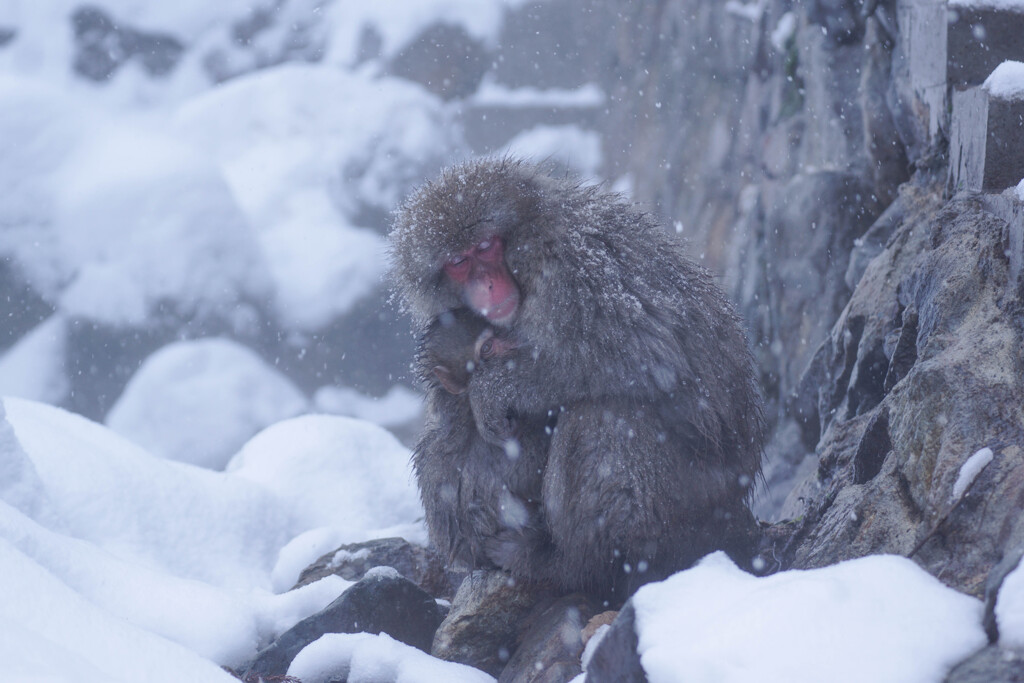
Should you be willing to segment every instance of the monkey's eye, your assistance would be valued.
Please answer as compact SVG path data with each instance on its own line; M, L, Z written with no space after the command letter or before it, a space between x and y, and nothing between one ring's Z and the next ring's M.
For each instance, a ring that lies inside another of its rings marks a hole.
M493 240L484 240L477 245L477 251L481 253L485 253L493 248L494 244L495 244Z
M493 349L493 339L488 339L481 344L480 350L480 354L482 358L488 358L492 355Z
M458 255L450 258L445 262L444 269L449 275L459 281L465 278L468 272L470 263L466 255Z

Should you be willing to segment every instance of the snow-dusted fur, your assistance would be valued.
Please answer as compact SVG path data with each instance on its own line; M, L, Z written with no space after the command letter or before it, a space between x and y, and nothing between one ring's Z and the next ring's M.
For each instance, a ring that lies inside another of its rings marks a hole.
M393 267L401 298L419 325L464 303L441 269L447 258L497 234L504 240L506 264L521 289L521 308L504 333L520 346L513 364L497 363L474 375L472 383L492 401L495 414L539 415L561 410L545 473L543 508L553 540L555 570L543 572L570 588L622 595L640 584L684 567L715 547L742 553L754 523L745 502L760 470L762 418L751 358L739 321L707 272L684 257L680 242L649 216L612 193L545 175L533 165L510 159L484 159L454 167L416 193L399 212L391 238Z

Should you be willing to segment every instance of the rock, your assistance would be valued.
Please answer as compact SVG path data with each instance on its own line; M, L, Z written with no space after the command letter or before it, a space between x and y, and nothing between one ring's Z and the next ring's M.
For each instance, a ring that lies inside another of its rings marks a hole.
M495 60L492 71L497 81L510 87L553 88L576 88L587 82L587 66L584 61L586 33L580 30L580 5L569 2L534 1L511 7L507 10L499 39L500 58Z
M504 572L479 570L469 574L457 591L448 615L437 630L431 651L433 655L442 659L474 666L496 677L501 673L515 651L530 612L541 602L551 600L550 594L541 588L517 584Z
M265 427L308 411L309 401L289 379L247 347L224 337L172 342L147 358L125 387L121 395L108 412L105 421L108 426L154 455L220 471L248 440Z
M876 552L908 555L953 588L981 597L990 568L1002 558L1003 548L1024 544L1024 523L1019 514L1019 492L1024 484L1024 454L1019 443L1024 416L1024 378L1017 370L1023 330L1011 310L1017 305L1007 291L1020 292L1020 274L1012 272L1009 252L1004 246L1024 225L1012 225L986 209L978 197L960 197L942 208L937 184L906 190L905 218L882 253L871 264L811 367L810 374L819 378L817 410L821 435L818 466L809 483L790 495L806 498L805 515L793 546L792 567L815 567ZM983 446L992 449L995 457L960 498L952 493L962 465Z
M315 10L311 12L309 3L284 0L272 0L251 6L246 13L231 24L227 44L216 45L203 55L202 64L211 80L218 83L243 74L288 62L318 62L323 58L328 36L322 12Z
M520 644L498 678L499 683L565 683L582 673L580 662L584 646L583 630L591 618L602 609L601 603L582 594L573 594L560 598L549 605L546 601L542 601L524 623Z
M385 633L397 640L427 652L435 631L442 620L441 609L432 598L411 582L403 578L394 569L380 568L346 590L340 597L318 613L301 621L283 634L258 654L256 660L245 669L244 680L285 675L291 662L300 650L326 633Z
M303 571L293 589L312 583L333 574L350 581L359 581L371 569L379 566L392 567L431 596L449 598L454 592L453 580L459 580L447 574L439 557L432 549L410 543L402 538L387 538L340 546L337 550L324 555Z
M185 48L182 42L168 34L136 30L115 19L100 8L84 5L72 12L71 19L75 39L76 51L73 67L76 72L87 79L100 82L108 80L128 61L137 61L151 77L165 77L172 72L181 58Z
M945 679L945 683L1024 683L1024 652L1000 647L996 645L990 645L960 664L953 668Z
M607 632L603 636L588 664L586 680L590 683L646 683L647 677L641 665L639 656L637 652L638 640L635 628L635 613L631 602L627 601Z
M465 97L474 93L493 59L481 43L468 34L463 26L455 24L435 23L426 28L387 63L388 74L416 82L446 100Z
M910 161L914 162L932 153L941 140L941 131L946 131L947 117L946 107L947 15L947 0L903 0L896 3L896 17L899 30L896 36L889 99L902 143L907 148Z
M953 107L948 188L950 194L962 191L979 191L996 192L1015 187L1024 176L1024 158L1019 151L1024 148L1024 96L1011 96L994 92L983 86L953 93Z

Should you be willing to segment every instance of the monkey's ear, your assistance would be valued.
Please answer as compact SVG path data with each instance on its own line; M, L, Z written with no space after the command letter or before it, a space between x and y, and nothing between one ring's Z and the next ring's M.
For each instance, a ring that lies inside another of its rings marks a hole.
M433 368L432 371L445 389L452 394L457 395L465 392L467 388L466 384L460 383L449 369L443 366L438 365Z

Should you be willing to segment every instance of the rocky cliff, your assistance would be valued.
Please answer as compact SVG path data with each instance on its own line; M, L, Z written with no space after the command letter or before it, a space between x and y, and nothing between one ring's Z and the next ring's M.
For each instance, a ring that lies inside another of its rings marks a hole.
M907 555L951 587L992 600L990 571L1024 546L1024 445L1021 246L1024 235L1024 195L1015 187L1024 175L1024 97L1012 87L1000 88L991 73L1003 61L1024 59L1024 6L926 0L769 2L752 3L658 2L632 8L604 2L594 26L607 26L605 85L614 94L606 139L613 168L632 175L634 192L682 224L696 253L721 274L748 320L774 425L767 466L767 492L758 503L761 515L797 521L780 559L785 567L816 567L877 552ZM966 665L953 674L952 680L1019 680Z

